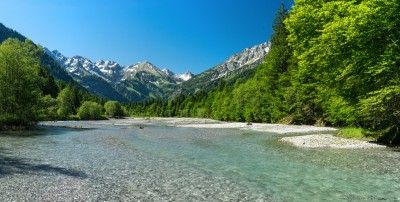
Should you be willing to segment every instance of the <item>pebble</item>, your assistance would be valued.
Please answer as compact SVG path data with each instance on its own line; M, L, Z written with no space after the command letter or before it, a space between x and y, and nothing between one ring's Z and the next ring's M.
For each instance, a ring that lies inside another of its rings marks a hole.
M297 147L306 148L318 148L325 147L339 149L360 149L381 148L385 148L385 146L373 143L366 141L351 139L337 137L330 134L317 134L313 135L295 136L281 138L280 141L286 143L293 145Z

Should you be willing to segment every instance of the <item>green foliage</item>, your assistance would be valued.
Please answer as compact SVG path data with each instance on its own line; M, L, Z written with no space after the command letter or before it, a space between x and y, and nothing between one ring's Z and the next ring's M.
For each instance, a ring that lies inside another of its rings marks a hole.
M400 86L390 86L379 90L369 93L367 98L360 100L360 109L365 127L372 131L377 131L378 136L378 140L390 144L400 144Z
M394 19L398 15L398 1L366 0L368 1L331 1L324 3L301 1L295 6L290 16L286 21L287 26L290 32L288 39L294 49L294 55L298 60L298 68L293 72L301 90L303 86L308 85L316 94L312 95L308 100L328 101L329 96L322 97L320 92L329 91L340 96L353 104L358 101L359 97L382 87L389 80L382 73L394 74L389 76L397 77L396 64L392 54L388 57L389 61L385 61L385 49L394 50L392 38L398 36L398 29L393 28L394 24L399 24L399 19ZM387 18L395 20L386 24Z
M111 86L111 84L97 76L91 75L86 76L78 77L80 81L79 83L83 86L89 90L87 91L95 95L113 100L116 100L120 102L125 102L129 101L125 98Z
M33 43L29 40L22 42L15 39L8 39L0 45L0 118L0 127L3 125L26 125L37 120L37 111L40 95L40 89L39 87L40 79L38 75L39 67L39 61L37 55L40 55L40 48L35 47Z
M61 90L57 98L58 106L58 108L57 113L60 118L65 119L69 119L74 113L75 109L74 102L75 104L74 95L71 86L68 86L68 87Z
M288 40L294 51L297 67L292 70L292 83L295 90L295 104L297 110L304 108L304 102L310 111L311 121L322 119L333 125L361 125L377 135L381 141L391 144L399 142L398 126L396 113L399 79L400 50L399 45L400 32L398 28L400 26L399 1L391 0L337 1L320 2L303 0L298 1L286 22L290 34ZM298 116L304 118L305 114Z
M116 101L109 101L104 104L105 114L107 116L111 117L115 117L124 116L124 113L122 107L120 103Z
M26 38L24 37L19 33L14 30L10 29L6 27L1 23L0 24L0 43L1 43L5 41L10 38L14 38L19 40L21 41L25 41Z
M58 107L58 103L56 98L54 98L50 95L45 95L47 96L41 97L40 103L39 114L39 120L57 120L58 118L58 112L57 114Z
M103 119L102 115L103 113L103 107L99 104L95 102L89 101L85 101L79 108L77 114L77 115L80 119L87 120L92 120Z
M345 126L352 125L358 121L359 119L359 114L356 106L355 106L351 104L347 101L343 99L343 97L338 96L336 97L331 97L328 102L324 102L325 116L325 120L333 125L338 126Z
M348 127L347 127L339 130L338 135L340 137L356 139L362 139L371 141L374 139L370 137L367 137L365 134L364 136L363 130L362 128Z
M44 53L41 47L34 45L31 40L20 41L16 39L7 39L0 46L0 129L23 128L41 120L71 119L75 113L77 109L83 101L95 101L103 104L104 100L88 94L78 87L60 81L56 81L47 69L42 66L43 61L41 61ZM99 118L96 113L99 111L101 117L102 108L100 105L100 110L94 106L89 117ZM0 32L2 27L0 26Z
M63 68L49 56L43 52L42 47L36 45L17 32L6 27L0 23L0 104L0 129L20 129L30 125L37 121L44 120L71 119L83 101L91 101L104 104L105 100L89 94L73 80Z
M40 61L40 65L46 70L50 73L51 77L50 79L54 77L55 78L64 82L72 84L76 84L75 82L61 66L48 55L43 53L43 54L36 55ZM6 40L10 38L18 39L18 40L22 42L26 40L27 38L15 31L6 27L1 23L0 24L0 43L2 43ZM50 92L44 92L45 96L46 95ZM46 89L52 91L57 89ZM38 75L42 76L40 71ZM53 97L55 97L55 94L52 94ZM43 78L47 78L45 75Z

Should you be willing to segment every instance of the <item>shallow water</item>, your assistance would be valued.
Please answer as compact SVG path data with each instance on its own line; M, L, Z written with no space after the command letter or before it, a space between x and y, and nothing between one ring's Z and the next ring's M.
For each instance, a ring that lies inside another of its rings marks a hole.
M82 122L67 122L47 123L47 125L82 126L93 129L79 129L48 127L38 131L1 133L0 138L0 201L113 201L135 201L139 200L150 201L257 201L400 201L400 152L388 149L348 150L322 149L305 149L297 148L277 142L281 135L228 129L205 129L179 128L157 125L150 125L120 120L112 121Z

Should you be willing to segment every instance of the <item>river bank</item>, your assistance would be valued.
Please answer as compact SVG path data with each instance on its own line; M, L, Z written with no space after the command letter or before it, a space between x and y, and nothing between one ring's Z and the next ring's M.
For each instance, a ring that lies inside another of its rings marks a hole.
M132 120L147 123L152 123L161 124L178 127L195 128L218 128L223 129L225 128L230 129L234 129L249 130L261 132L270 132L280 134L296 134L303 133L326 132L333 132L338 130L336 128L326 127L322 127L303 125L292 125L278 124L256 123L251 123L251 124L240 122L227 122L214 120L210 119L192 118L156 118L144 119L136 118Z
M226 128L257 131L262 132L270 132L280 134L301 134L320 133L318 134L286 137L281 138L280 141L297 147L306 148L317 148L326 147L338 149L360 149L381 148L385 148L385 146L361 140L338 137L331 134L319 134L329 132L330 133L338 131L338 129L330 127L321 127L305 125L293 125L277 124L255 123L250 124L238 122L226 122L207 119L183 118L153 118L146 120L151 122L162 123L178 127L199 128Z
M95 121L99 124L117 125L121 126L140 125L142 129L148 124L155 124L183 128L200 128L223 129L236 129L261 132L266 132L275 133L281 135L289 135L298 134L302 136L297 136L281 137L280 142L303 148L317 148L326 147L338 149L356 149L379 148L384 148L385 146L365 141L345 138L335 136L335 133L337 133L338 129L330 127L321 127L305 125L293 125L277 124L257 123L227 122L209 119L195 118L127 118L123 119L115 119L104 121ZM75 128L80 128L78 120L75 125L69 126ZM57 122L46 122L46 125L57 125Z
M373 198L391 201L400 199L398 193L399 153L388 149L376 149L372 150L358 149L349 150L337 149L301 149L279 142L280 138L299 134L282 134L266 132L253 132L246 130L215 128L226 125L217 121L200 119L113 119L105 121L73 121L43 122L43 129L32 131L25 131L23 136L7 135L0 136L0 171L0 201L231 201L308 201L312 199L316 201L347 201L354 198L367 200ZM214 128L201 128L179 127L184 125L189 126L195 124L208 124ZM314 132L317 134L329 132Z
M293 145L297 147L308 148L317 148L326 147L338 149L360 149L381 148L385 148L386 146L381 145L362 140L352 139L343 138L334 136L330 134L315 134L313 135L296 136L290 137L285 137L280 139L281 142L286 143Z

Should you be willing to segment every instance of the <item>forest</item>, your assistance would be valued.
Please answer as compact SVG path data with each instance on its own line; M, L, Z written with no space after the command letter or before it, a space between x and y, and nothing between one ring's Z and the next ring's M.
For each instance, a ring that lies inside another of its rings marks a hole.
M400 144L400 49L399 45L400 35L400 2L396 0L352 0L348 1L332 0L297 0L289 12L283 4L278 11L273 25L274 33L271 37L272 47L263 64L257 67L255 75L249 79L238 79L233 83L228 83L221 79L217 87L209 91L200 91L190 95L180 95L171 100L152 100L127 106L129 113L134 116L187 117L195 117L210 118L227 121L236 121L314 125L343 127L350 126L363 128L363 133L389 145Z
M81 87L74 84L55 79L43 65L42 57L44 53L42 47L34 45L32 41L27 39L23 41L13 38L8 38L0 46L0 129L22 129L32 126L38 121L48 120L89 119L101 119L107 116L121 116L123 112L120 103L113 101L108 101L92 95L88 93Z

